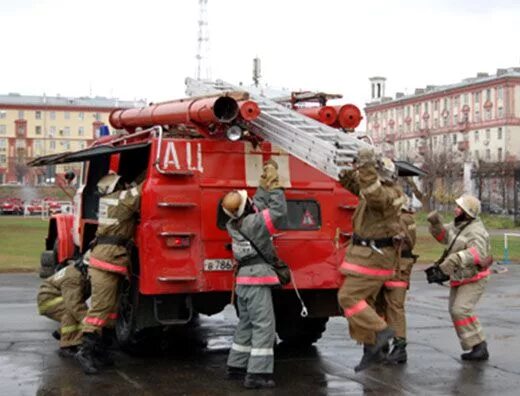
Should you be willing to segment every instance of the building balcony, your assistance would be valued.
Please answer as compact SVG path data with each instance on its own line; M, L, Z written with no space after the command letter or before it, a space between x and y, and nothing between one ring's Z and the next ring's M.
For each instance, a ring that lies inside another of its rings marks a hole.
M466 141L460 141L457 143L457 147L459 151L463 152L468 150L469 148L469 141L465 140Z

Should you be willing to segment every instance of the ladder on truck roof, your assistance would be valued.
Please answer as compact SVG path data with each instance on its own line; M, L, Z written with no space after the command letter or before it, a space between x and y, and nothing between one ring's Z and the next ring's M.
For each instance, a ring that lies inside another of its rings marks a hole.
M261 113L255 120L247 122L247 125L252 132L264 139L279 146L289 153L297 157L311 166L337 180L341 170L350 168L352 161L360 148L365 147L371 147L369 144L334 128L330 127L282 105L273 100L260 95L249 92L250 98L256 102L260 108ZM187 78L186 82L188 95L204 95L230 91L248 91L241 87L237 87L219 80L213 82L203 81Z

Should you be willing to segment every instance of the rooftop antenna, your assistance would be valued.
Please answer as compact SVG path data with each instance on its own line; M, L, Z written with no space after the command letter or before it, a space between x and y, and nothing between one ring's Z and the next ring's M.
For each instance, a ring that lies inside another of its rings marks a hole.
M199 0L198 41L198 46L196 58L197 60L196 80L207 79L211 79L211 71L209 61L209 36L208 19L207 10L208 0Z
M255 87L258 87L261 76L261 61L259 57L255 57L253 60L253 80Z

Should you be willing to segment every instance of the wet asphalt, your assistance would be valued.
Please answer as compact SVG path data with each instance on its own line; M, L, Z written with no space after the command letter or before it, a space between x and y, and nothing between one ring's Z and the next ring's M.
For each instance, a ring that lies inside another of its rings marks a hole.
M520 265L508 265L509 272L492 276L485 295L478 307L477 312L487 336L491 357L488 362L478 363L463 362L460 358L461 351L447 312L448 288L426 284L423 273L418 267L414 273L408 300L408 363L400 366L378 366L356 374L353 370L361 355L361 348L349 338L345 318L331 318L323 337L312 348L296 350L279 345L275 351L275 376L277 387L271 390L251 391L243 389L240 382L224 379L225 363L237 319L233 310L229 305L223 313L209 317L201 317L196 325L181 330L160 348L136 355L131 355L115 349L116 366L96 376L85 376L73 360L60 358L56 352L58 345L49 334L57 327L54 322L36 314L35 297L40 280L35 274L0 274L0 395L239 395L243 394L284 395L520 395Z

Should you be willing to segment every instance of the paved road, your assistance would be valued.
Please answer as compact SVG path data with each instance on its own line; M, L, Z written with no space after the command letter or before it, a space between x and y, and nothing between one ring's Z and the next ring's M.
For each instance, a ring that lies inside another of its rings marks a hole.
M355 375L353 369L360 357L361 349L348 338L344 318L335 318L330 321L323 338L312 349L293 351L280 347L276 351L276 389L255 393L270 395L450 395L520 395L520 266L511 265L508 273L493 276L478 312L488 337L491 355L490 362L476 364L462 362L459 357L461 352L447 313L447 288L426 285L422 272L415 272L409 300L409 363L396 367L380 366ZM49 334L57 326L51 321L37 315L34 300L39 280L34 274L2 274L0 280L0 395L238 395L245 392L239 383L223 380L225 362L236 320L233 310L228 307L222 314L201 318L199 326L184 333L176 344L162 352L139 357L116 351L117 367L97 376L85 376L73 361L60 358L55 352L57 345Z

